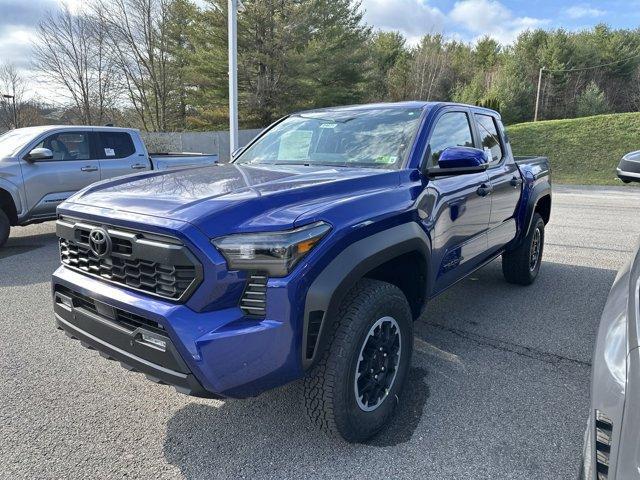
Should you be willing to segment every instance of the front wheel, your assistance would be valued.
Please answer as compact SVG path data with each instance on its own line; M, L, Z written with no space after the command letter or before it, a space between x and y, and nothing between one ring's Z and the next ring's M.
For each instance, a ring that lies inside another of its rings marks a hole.
M311 419L323 430L333 435L339 435L349 442L362 442L376 434L389 422L399 401L411 359L413 342L413 323L409 305L401 290L388 283L364 278L352 289L343 302L333 327L333 339L316 367L304 380L304 390L306 409Z
M510 283L525 285L529 285L533 283L539 272L541 264L544 245L544 240L545 224L540 214L535 212L529 232L519 247L512 251L506 252L502 255L502 268L505 279Z
M2 247L6 242L9 236L10 230L10 223L8 218L4 211L0 210L0 247Z

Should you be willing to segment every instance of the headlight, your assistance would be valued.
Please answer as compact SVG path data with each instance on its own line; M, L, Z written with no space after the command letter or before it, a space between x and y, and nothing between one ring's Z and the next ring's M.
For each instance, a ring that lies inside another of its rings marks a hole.
M293 268L327 233L331 228L329 224L322 222L318 222L292 230L277 232L271 232L248 234L239 234L222 237L212 240L215 247L220 251L227 261L229 270L246 270L263 271L274 277L286 276Z

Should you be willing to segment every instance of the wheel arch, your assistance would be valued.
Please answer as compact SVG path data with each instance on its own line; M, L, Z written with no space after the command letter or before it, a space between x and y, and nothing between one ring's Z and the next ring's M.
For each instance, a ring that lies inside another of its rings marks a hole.
M15 201L11 193L7 190L1 187L0 188L0 209L6 214L9 219L10 225L14 226L18 224L18 214Z
M329 319L336 315L340 304L347 292L362 278L370 278L391 283L401 289L409 301L414 319L418 317L427 298L430 286L428 282L429 276L431 245L429 238L421 227L414 221L375 234L362 240L355 242L343 250L316 278L310 286L306 295L302 337L302 366L306 370L313 366L326 346L330 336Z
M547 181L543 181L530 188L526 188L523 192L522 202L518 210L517 224L518 228L518 233L516 237L507 247L507 252L516 249L526 237L531 225L535 213L539 213L543 218L545 225L550 221L552 202L552 195L551 184Z

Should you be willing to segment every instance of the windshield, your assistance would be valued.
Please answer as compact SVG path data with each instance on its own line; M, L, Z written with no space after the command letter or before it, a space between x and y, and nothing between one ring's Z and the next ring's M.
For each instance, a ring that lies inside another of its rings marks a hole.
M304 113L291 116L274 127L239 156L235 163L246 164L291 164L391 168L396 168L406 159L419 126L422 108L380 108L378 109L326 111Z
M32 130L24 129L15 129L17 130L12 130L0 136L0 158L11 157L29 141L34 138L34 133Z

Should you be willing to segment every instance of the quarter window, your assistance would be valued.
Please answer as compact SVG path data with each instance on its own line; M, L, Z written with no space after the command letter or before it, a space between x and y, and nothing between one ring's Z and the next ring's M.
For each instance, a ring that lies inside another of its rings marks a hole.
M441 154L446 148L459 146L466 147L472 147L474 146L469 119L466 113L462 112L449 112L440 117L431 135L429 143L430 156L428 160L430 166L437 166Z
M89 134L86 132L66 132L53 134L47 137L36 146L36 148L46 148L52 151L53 155L52 161L73 160L86 160L90 159L90 153Z
M99 132L98 134L100 141L98 152L99 158L104 159L115 159L124 158L133 155L135 152L135 147L130 135L125 132Z
M503 151L497 127L494 118L488 115L476 114L475 116L480 136L482 140L482 145L487 154L491 159L490 163L499 163L503 157Z

